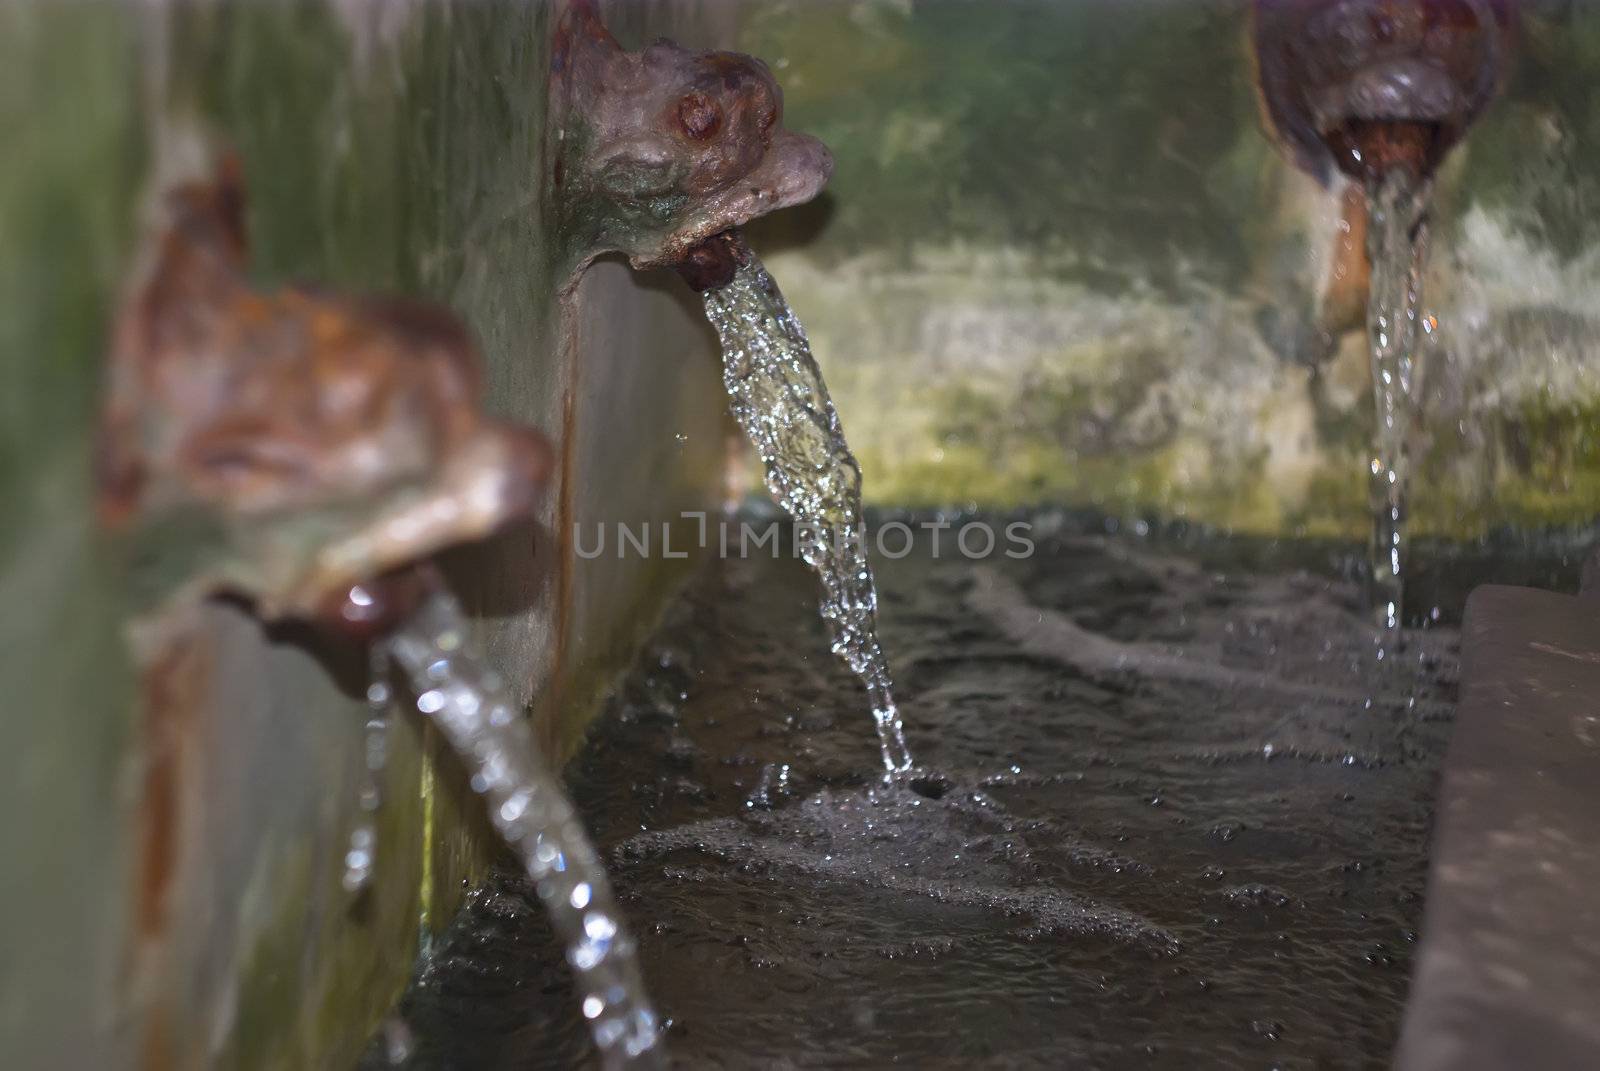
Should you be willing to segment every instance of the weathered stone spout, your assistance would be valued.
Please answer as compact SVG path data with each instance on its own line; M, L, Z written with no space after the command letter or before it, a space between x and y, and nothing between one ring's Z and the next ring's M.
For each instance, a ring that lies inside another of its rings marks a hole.
M625 52L600 22L590 0L576 0L569 6L556 35L552 95L560 141L550 181L562 216L567 270L575 272L601 252L625 252L635 268L677 264L690 249L715 235L773 211L806 202L818 194L832 173L832 156L818 139L782 129L782 93L764 62L732 51L694 52L661 40L638 52Z
M225 163L213 180L182 185L165 195L166 219L144 274L124 306L115 333L97 457L101 512L111 525L194 534L188 557L165 596L231 594L248 598L264 616L327 617L343 625L362 626L361 615L341 609L348 591L452 545L481 538L528 511L551 471L551 450L538 433L489 419L481 411L477 356L465 328L448 311L397 299L334 295L294 286L268 292L251 287L245 277L244 195L236 164ZM379 617L382 591L366 608Z
M1516 25L1512 0L1258 0L1252 33L1262 105L1270 125L1300 166L1325 179L1328 161L1352 177L1365 178L1401 166L1424 178L1431 173L1492 98L1504 74Z
M1413 443L1428 202L1434 171L1495 94L1503 78L1515 25L1511 0L1256 0L1252 30L1261 102L1273 131L1298 166L1326 182L1329 161L1358 183L1345 192L1343 232L1324 310L1354 309L1363 289L1375 413L1368 471L1373 528L1368 595L1378 627L1376 653L1380 661L1399 647L1402 624L1409 458ZM1351 241L1358 231L1365 235L1364 252Z

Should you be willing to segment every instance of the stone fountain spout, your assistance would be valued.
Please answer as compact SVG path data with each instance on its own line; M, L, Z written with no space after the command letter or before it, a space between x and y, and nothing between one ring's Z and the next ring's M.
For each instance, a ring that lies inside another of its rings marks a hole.
M602 24L590 0L576 0L567 7L556 36L552 96L558 144L549 181L563 219L565 268L575 275L597 254L623 252L636 269L675 265L706 239L779 209L804 203L818 195L832 173L832 155L818 139L783 129L781 90L764 62L746 55L724 51L693 52L665 39L636 52L625 51Z
M1372 443L1366 461L1373 526L1369 574L1371 607L1378 627L1377 656L1380 660L1396 651L1404 621L1402 602L1409 462L1415 434L1429 196L1435 170L1491 100L1504 78L1516 25L1513 0L1256 0L1252 33L1260 102L1268 127L1295 164L1325 183L1335 168L1354 181L1345 194L1341 267L1324 308L1355 307L1364 297L1375 409ZM1352 238L1363 234L1365 250Z
M863 528L859 470L799 322L760 262L744 243L740 227L758 216L813 199L831 176L832 156L819 140L782 128L782 92L764 62L735 52L691 52L664 40L637 52L625 52L600 22L591 0L571 0L559 27L552 66L559 145L551 179L564 218L570 288L593 257L606 252L625 252L634 268L672 267L702 299L723 346L724 380L734 415L766 464L768 488L803 532L804 557L823 581L822 611L835 651L866 684L888 774L906 773L913 766L876 631L877 595L860 537Z
M1505 74L1515 30L1515 0L1257 0L1252 34L1262 108L1270 126L1298 165L1324 179L1330 163L1344 173L1364 180L1395 167L1405 167L1421 178L1430 175L1494 96Z
M477 541L529 515L552 473L552 451L538 433L484 415L477 354L466 329L448 312L408 301L324 293L307 288L257 289L247 279L244 194L238 164L227 159L210 180L180 184L164 197L165 219L116 329L98 453L100 508L107 525L135 536L142 530L166 552L185 542L167 587L133 628L133 643L151 697L189 693L172 683L202 602L218 594L245 599L262 619L307 621L366 646L371 662L367 756L369 778L345 859L344 886L352 893L367 894L377 845L378 786L393 701L393 669L463 761L497 831L522 862L562 938L603 1068L654 1067L663 1062L659 1022L645 995L632 941L615 906L603 867L507 682L474 648L469 621L429 560L446 546ZM173 924L155 897L146 931ZM139 888L160 884L154 872L139 877Z
M552 471L552 450L540 434L483 415L478 358L467 330L447 311L403 299L333 294L302 286L262 291L247 280L243 188L237 163L225 159L213 179L176 185L162 200L164 220L115 328L97 455L100 512L107 525L124 531L181 529L197 533L187 564L175 569L159 600L170 606L223 594L245 598L262 617L344 621L336 609L350 587L392 575L448 546L479 540L528 513Z

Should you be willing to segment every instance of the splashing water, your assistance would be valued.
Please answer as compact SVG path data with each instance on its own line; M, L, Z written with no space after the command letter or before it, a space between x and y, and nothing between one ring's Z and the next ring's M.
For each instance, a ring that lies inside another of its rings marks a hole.
M1373 182L1368 194L1372 218L1368 233L1368 253L1372 268L1368 323L1376 417L1370 496L1374 521L1371 568L1372 602L1380 632L1379 655L1397 640L1402 622L1403 564L1407 551L1404 532L1408 470L1406 454L1412 425L1414 362L1418 336L1422 268L1425 256L1427 184L1402 168L1392 169Z
M893 695L890 673L876 634L877 594L864 546L859 466L851 451L800 322L759 260L745 247L744 262L728 285L703 293L707 315L722 343L725 382L734 416L764 461L767 487L795 521L801 554L822 582L821 613L829 629L832 650L845 661L866 687L880 740L883 762L889 773L908 771L913 764Z
M457 603L448 594L436 593L390 638L389 652L417 691L416 707L435 722L471 772L472 788L485 798L493 824L520 859L565 946L581 995L581 1008L605 1068L656 1068L665 1064L658 1019L645 994L632 939L624 930L603 868L557 777L540 758L530 726L506 691L502 680L468 647L466 622Z

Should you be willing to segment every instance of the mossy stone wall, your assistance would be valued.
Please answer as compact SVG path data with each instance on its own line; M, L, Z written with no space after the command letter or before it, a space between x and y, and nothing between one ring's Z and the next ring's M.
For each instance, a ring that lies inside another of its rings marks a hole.
M1248 532L1363 536L1372 403L1359 319L1331 324L1324 302L1341 197L1290 168L1262 131L1252 84L1245 0L1158 3L924 0L777 0L758 5L746 21L742 45L768 58L785 87L789 124L822 136L837 156L836 178L822 204L764 222L752 237L806 324L862 462L868 498L889 505L1084 504L1119 515L1182 517ZM1412 516L1418 531L1463 539L1491 530L1589 523L1597 513L1600 380L1600 97L1600 5L1583 0L1527 0L1515 74L1438 179L1426 307L1438 322L1424 349Z
M404 719L393 742L372 893L355 901L339 885L363 762L364 666L297 629L266 628L238 605L207 606L202 626L159 667L134 667L125 640L134 593L163 583L166 547L126 547L94 525L90 457L109 318L139 250L141 209L174 131L203 128L240 155L248 188L253 270L261 280L416 295L450 306L472 327L487 361L489 408L544 430L569 460L539 519L539 532L449 554L445 568L481 624L481 637L560 753L574 746L600 694L693 560L564 562L562 530L577 520L669 523L693 531L680 512L713 506L720 491L726 418L709 339L687 296L607 263L584 281L569 309L558 306L545 182L550 37L561 3L304 0L292 3L0 4L0 372L0 488L9 518L0 530L0 678L6 681L0 885L6 955L0 966L0 1066L38 1068L350 1066L405 983L427 933L441 928L491 850L457 767L416 719ZM731 40L730 12L683 0L602 4L605 19L630 47L667 34L703 48Z

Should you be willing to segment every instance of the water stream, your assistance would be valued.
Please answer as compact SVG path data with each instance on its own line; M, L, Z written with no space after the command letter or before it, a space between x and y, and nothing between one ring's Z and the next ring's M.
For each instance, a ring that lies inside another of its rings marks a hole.
M580 994L582 1016L606 1069L659 1067L665 1064L658 1021L643 988L634 942L624 928L603 867L555 773L540 758L531 728L499 676L469 647L467 622L453 597L437 592L388 642L389 653L416 693L416 707L435 722L470 772L472 789L484 798L494 826L517 855L563 946Z
M391 670L387 645L376 643L370 646L367 694L368 718L365 728L364 764L359 801L360 819L352 832L345 858L345 869L342 881L347 892L360 893L370 885L377 856L377 813L382 803L382 778L387 762L388 740L394 716L394 704L390 680Z
M745 247L745 261L729 284L703 293L706 312L722 343L725 383L735 418L764 462L768 489L794 520L801 555L822 583L821 614L828 627L832 651L845 661L866 687L878 733L883 763L888 773L905 772L913 765L894 698L890 672L876 633L877 593L864 545L859 469L801 325L762 263Z
M1404 574L1406 556L1405 519L1408 471L1407 454L1413 419L1413 390L1420 321L1422 270L1425 255L1427 184L1402 168L1392 168L1371 184L1368 253L1372 266L1368 318L1376 424L1370 468L1370 497L1373 516L1371 599L1380 633L1379 656L1398 639L1402 622Z

